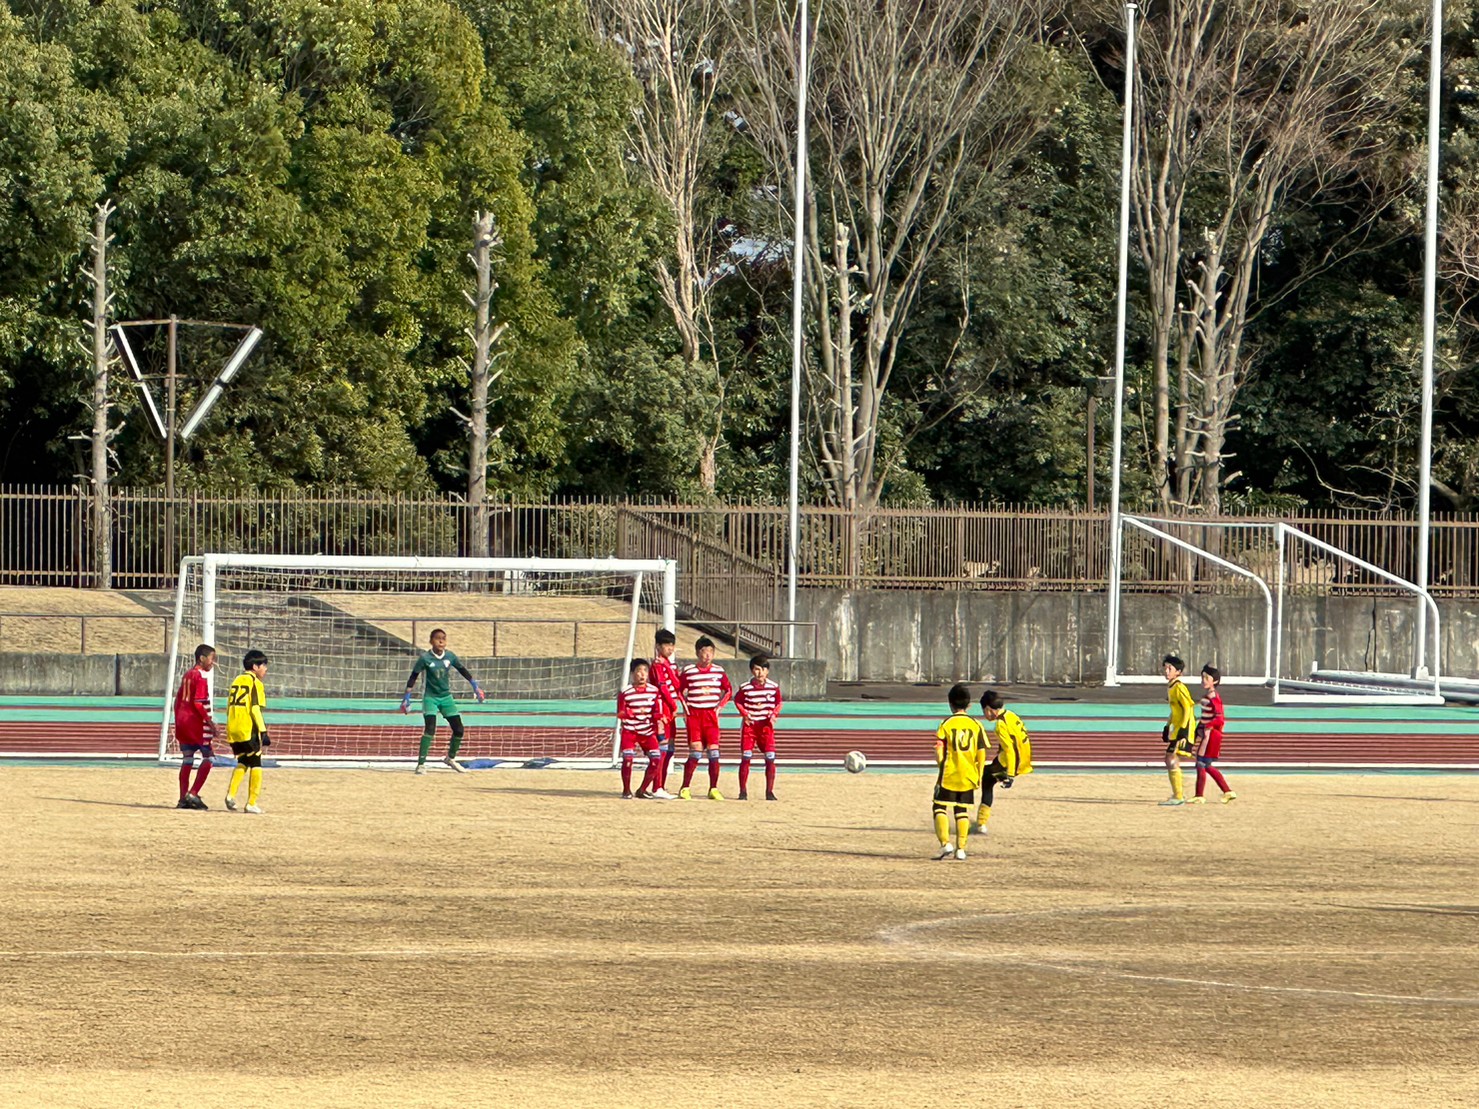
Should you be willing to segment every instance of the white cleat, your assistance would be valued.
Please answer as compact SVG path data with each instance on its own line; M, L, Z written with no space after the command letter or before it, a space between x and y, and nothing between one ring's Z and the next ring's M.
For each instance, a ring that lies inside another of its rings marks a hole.
M948 843L941 847L938 854L934 857L937 861L951 859L955 857L955 849Z
M259 815L264 811L258 806L254 804L249 804L245 806L244 813Z
M235 797L228 795L224 801L225 808L231 811L235 811L237 808L237 803Z
M649 798L653 800L666 801L675 799L675 796L663 788L659 788L649 792Z
M418 763L415 768L414 774L419 775L424 775L427 771L426 767L424 763Z
M448 755L443 761L444 765L459 774L468 772L467 768L463 766L455 759Z
M956 860L963 861L967 859L967 852L963 849L957 849L954 856Z

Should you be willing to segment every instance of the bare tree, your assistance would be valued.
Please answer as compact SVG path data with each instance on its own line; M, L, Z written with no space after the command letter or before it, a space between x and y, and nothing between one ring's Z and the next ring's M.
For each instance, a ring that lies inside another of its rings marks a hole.
M809 100L812 179L802 249L809 272L808 305L817 326L816 361L807 378L817 454L830 499L841 506L866 511L877 504L890 471L899 464L913 429L907 428L885 449L879 430L899 354L922 286L956 222L982 188L999 177L1040 132L1048 117L1036 84L1018 70L1042 35L1046 0L829 0L817 5ZM747 0L740 5L752 78L743 112L778 184L793 192L796 76L799 64L795 9L787 0Z
M473 361L470 368L469 413L465 420L469 430L468 497L472 520L471 553L472 557L486 557L489 553L489 517L487 499L488 452L490 436L488 425L488 399L491 385L498 375L492 371L493 349L507 327L506 323L493 323L492 300L498 286L492 274L492 256L503 241L492 212L478 212L474 218L474 248L469 257L476 275L475 290L466 296L474 311L474 326L467 332L473 344ZM500 429L493 429L492 436L497 436Z
M653 267L659 290L679 336L685 378L695 393L707 399L698 479L711 492L717 481L717 452L723 436L727 379L732 367L725 367L716 336L713 300L727 246L701 212L705 160L715 128L729 126L716 111L716 98L728 79L731 36L723 0L590 0L590 13L597 34L613 48L635 76L643 94L628 128L635 158L649 184L666 205L670 219L669 253L654 260Z
M1148 274L1154 384L1151 459L1161 507L1196 505L1218 513L1227 474L1225 440L1234 422L1237 396L1255 361L1248 326L1282 294L1361 246L1380 207L1377 203L1298 280L1269 295L1259 284L1260 270L1295 205L1313 206L1335 194L1348 201L1371 184L1362 169L1378 155L1398 112L1403 71L1412 54L1413 0L1154 0L1147 4L1139 66L1136 159L1133 172L1138 247Z
M112 521L109 474L110 443L119 429L109 427L110 404L109 393L110 369L114 354L108 329L108 320L112 299L108 286L107 248L111 240L106 225L115 208L110 200L96 206L91 242L93 257L92 271L86 275L92 287L92 377L91 404L93 423L90 436L91 458L91 550L94 588L103 590L112 589Z

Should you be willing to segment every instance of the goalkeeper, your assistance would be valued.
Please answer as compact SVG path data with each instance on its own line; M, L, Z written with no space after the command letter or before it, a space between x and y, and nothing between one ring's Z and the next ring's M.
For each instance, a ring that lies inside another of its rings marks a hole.
M1010 789L1018 776L1029 774L1033 772L1031 742L1024 723L1016 713L1005 707L1005 700L999 692L989 689L979 699L985 720L994 724L997 752L991 763L985 768L982 779L981 803L978 809L976 824L972 831L985 832L991 814L995 788Z
M482 703L486 695L458 657L446 648L447 635L443 629L435 629L429 637L430 649L419 656L409 677L400 708L402 713L409 713L414 688L419 676L424 673L426 677L422 701L424 726L415 773L425 774L427 757L435 737L437 713L446 719L451 731L445 765L456 772L465 773L467 769L455 759L463 740L463 725L459 710L450 690L450 671L455 670L467 680L477 701Z

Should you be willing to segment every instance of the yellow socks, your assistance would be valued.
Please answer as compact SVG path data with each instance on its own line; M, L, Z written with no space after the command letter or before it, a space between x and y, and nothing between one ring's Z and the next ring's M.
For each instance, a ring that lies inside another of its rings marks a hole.
M1168 775L1172 791L1173 798L1180 800L1184 799L1183 788L1183 775L1179 766L1173 769L1168 769Z
M248 783L248 805L256 805L258 801L261 783L261 768L256 767L252 767L249 772Z
M977 825L984 830L990 818L991 810L989 805L983 804L979 806L976 821Z
M956 819L957 848L963 852L966 846L970 828L970 821L962 809L957 809L959 814Z
M942 811L935 811L934 816L934 825L938 841L943 846L949 843L948 818L946 813Z
M235 797L246 775L247 771L245 767L239 765L234 768L229 782L228 797Z

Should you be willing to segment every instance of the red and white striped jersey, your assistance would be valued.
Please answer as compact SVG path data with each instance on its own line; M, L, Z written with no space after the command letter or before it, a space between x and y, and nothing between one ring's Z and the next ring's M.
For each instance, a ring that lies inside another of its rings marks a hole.
M649 671L651 680L656 687L669 715L673 714L678 707L681 682L679 672L670 659L655 656L650 663Z
M732 696L732 688L727 675L723 669L711 663L708 667L701 667L696 664L687 665L680 673L680 691L688 709L709 709L716 710L728 703Z
M625 729L639 735L654 735L657 720L661 713L658 688L650 683L639 687L630 684L620 691L617 700L617 715Z
M736 692L734 698L737 708L748 721L756 720L765 721L772 720L779 715L782 705L782 695L777 682L767 679L758 682L753 678L742 684Z

